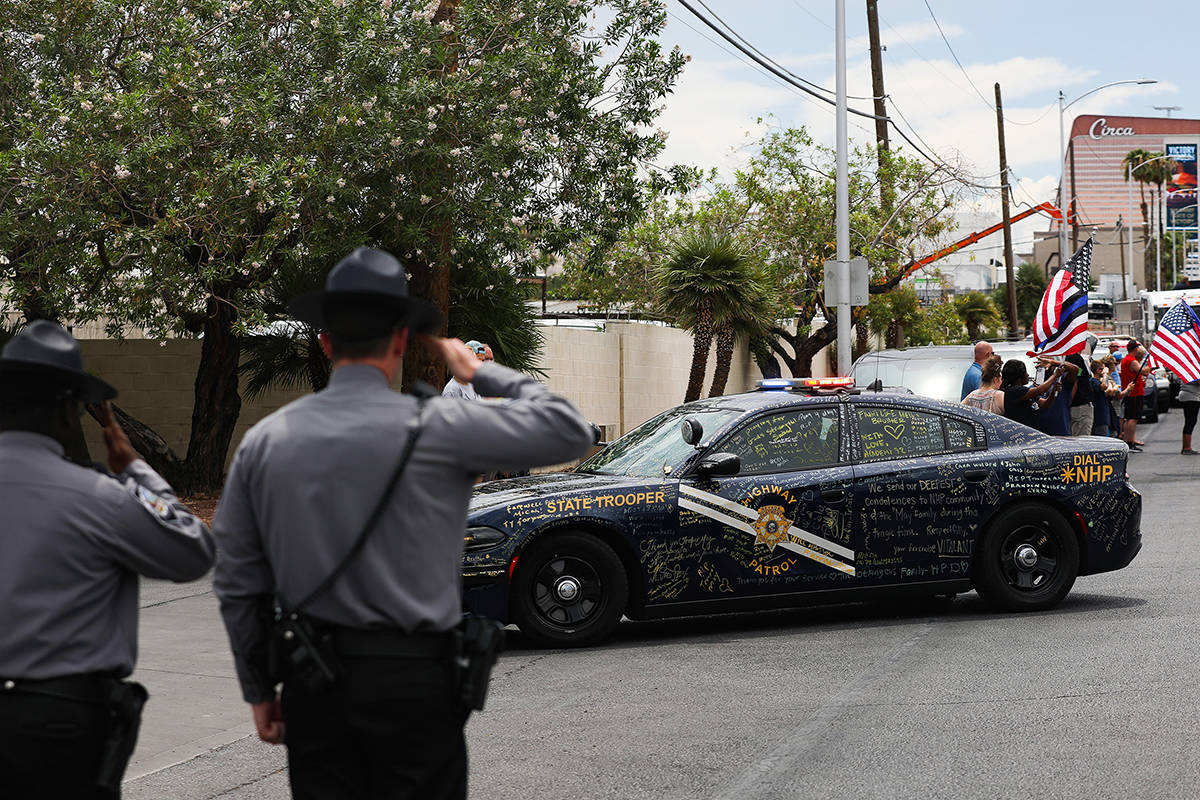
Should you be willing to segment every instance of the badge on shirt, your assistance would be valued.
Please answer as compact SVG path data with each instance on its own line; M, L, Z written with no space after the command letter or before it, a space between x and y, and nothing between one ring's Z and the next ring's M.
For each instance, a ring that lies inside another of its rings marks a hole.
M136 495L138 501L152 513L164 520L172 519L174 516L174 509L170 504L161 497L144 487L138 485Z

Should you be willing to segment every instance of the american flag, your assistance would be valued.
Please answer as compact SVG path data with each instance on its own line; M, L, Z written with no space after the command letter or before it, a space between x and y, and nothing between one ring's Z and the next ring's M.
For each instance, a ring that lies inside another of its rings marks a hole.
M1035 349L1039 355L1056 356L1078 353L1085 349L1088 333L1088 287L1094 239L1094 234L1052 279L1038 309L1034 327L1034 337Z
M1185 382L1200 380L1200 320L1193 309L1181 299L1167 311L1159 324L1150 347L1150 355L1158 362L1174 371Z

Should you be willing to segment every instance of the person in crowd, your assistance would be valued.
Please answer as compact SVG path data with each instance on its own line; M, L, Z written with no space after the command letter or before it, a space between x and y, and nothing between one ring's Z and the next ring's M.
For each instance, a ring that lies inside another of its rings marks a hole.
M1109 421L1109 436L1113 438L1119 438L1122 425L1122 400L1117 359L1111 354L1103 357L1101 361L1104 366L1104 372L1105 394L1108 399L1110 408Z
M1042 384L1036 385L1031 384L1025 362L1020 359L1011 359L1004 363L1001 374L1001 390L1003 394L1004 416L1033 428L1037 429L1040 410L1049 404L1051 398L1045 397L1055 386L1062 371L1057 369Z
M1090 365L1091 375L1091 399L1093 410L1092 428L1091 435L1109 437L1110 433L1109 416L1111 412L1111 407L1108 394L1110 390L1105 367L1101 360L1093 360ZM1112 387L1111 392L1116 393L1117 389Z
M336 264L322 290L292 300L290 313L315 327L333 370L328 387L276 410L248 431L235 455L213 525L220 552L213 583L229 637L239 680L261 740L286 744L293 798L442 800L467 797L467 761L459 627L462 618L461 575L467 507L477 473L561 463L583 455L594 441L590 425L571 404L528 376L493 363L484 363L463 342L426 336L426 346L438 349L455 378L507 403L478 403L415 397L391 391L410 336L438 329L441 316L433 306L408 295L405 268L389 253L361 247ZM288 654L277 670L264 655L273 641ZM275 625L263 609L278 607Z
M125 680L134 670L137 648L139 575L182 582L200 579L213 563L216 548L208 528L180 502L167 482L139 457L108 405L117 390L85 371L79 343L61 325L43 320L30 323L3 348L0 363L0 629L0 798L116 798L122 775L135 744L146 689ZM82 441L81 416L88 403L102 423L108 468L69 460L73 445Z
M1146 442L1136 439L1136 429L1143 407L1145 388L1145 378L1152 372L1146 350L1137 340L1130 340L1127 353L1120 365L1121 392L1124 399L1122 437L1132 451L1140 451Z
M452 375L443 388L442 393L443 397L474 401L481 399L475 388L471 383L462 381L456 376ZM470 340L465 344L480 362L491 360L488 356L489 348L478 340Z
M1041 400L1040 412L1037 427L1044 433L1055 436L1071 436L1071 404L1078 381L1077 366L1071 362L1044 357L1038 357L1038 365L1048 373L1058 376L1054 383Z
M1192 381L1182 385L1177 398L1182 406L1184 413L1184 423L1182 437L1182 444L1181 455L1200 455L1200 453L1192 448L1192 436L1200 409L1200 381Z
M1070 401L1070 436L1092 436L1094 415L1094 409L1092 401L1092 388L1090 372L1081 354L1068 354L1064 360L1074 367L1072 394Z
M969 394L980 387L981 383L982 369L987 360L993 353L992 345L984 341L978 341L974 347L974 361L968 368L962 382L960 401L965 399Z
M1004 395L1000 388L1003 360L999 355L993 354L986 361L981 371L980 386L965 397L962 402L967 405L1000 415L1004 415Z

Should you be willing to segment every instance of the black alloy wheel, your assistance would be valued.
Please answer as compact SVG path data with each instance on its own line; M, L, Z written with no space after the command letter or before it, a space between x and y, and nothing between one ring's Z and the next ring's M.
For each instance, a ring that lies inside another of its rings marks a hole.
M1052 508L1036 504L1021 504L1005 510L996 517L985 532L976 553L974 568L974 581L977 592L990 606L1007 611L1034 611L1052 608L1066 596L1078 575L1080 559L1078 540L1064 518Z
M628 579L621 561L612 548L595 536L575 532L549 535L533 543L519 558L512 588L513 619L523 633L538 644L554 646L581 646L595 643L610 634L622 618L628 596Z

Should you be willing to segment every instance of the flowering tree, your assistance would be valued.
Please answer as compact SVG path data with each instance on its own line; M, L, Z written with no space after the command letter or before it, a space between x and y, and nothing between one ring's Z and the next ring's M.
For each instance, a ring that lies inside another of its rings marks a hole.
M128 323L152 335L203 335L190 442L182 457L136 420L125 419L141 452L183 490L217 487L238 413L238 335L263 319L259 298L271 277L285 269L323 270L360 242L390 249L411 263L412 289L448 309L450 283L459 268L490 272L496 282L516 280L534 259L579 238L611 239L642 207L644 181L639 172L662 148L664 135L649 128L685 60L678 51L664 52L654 38L666 21L661 0L521 0L188 0L49 5L35 0L9 2L0 35L0 246L7 300L29 317L108 320L114 333ZM406 375L440 379L439 366L427 356L406 359Z

